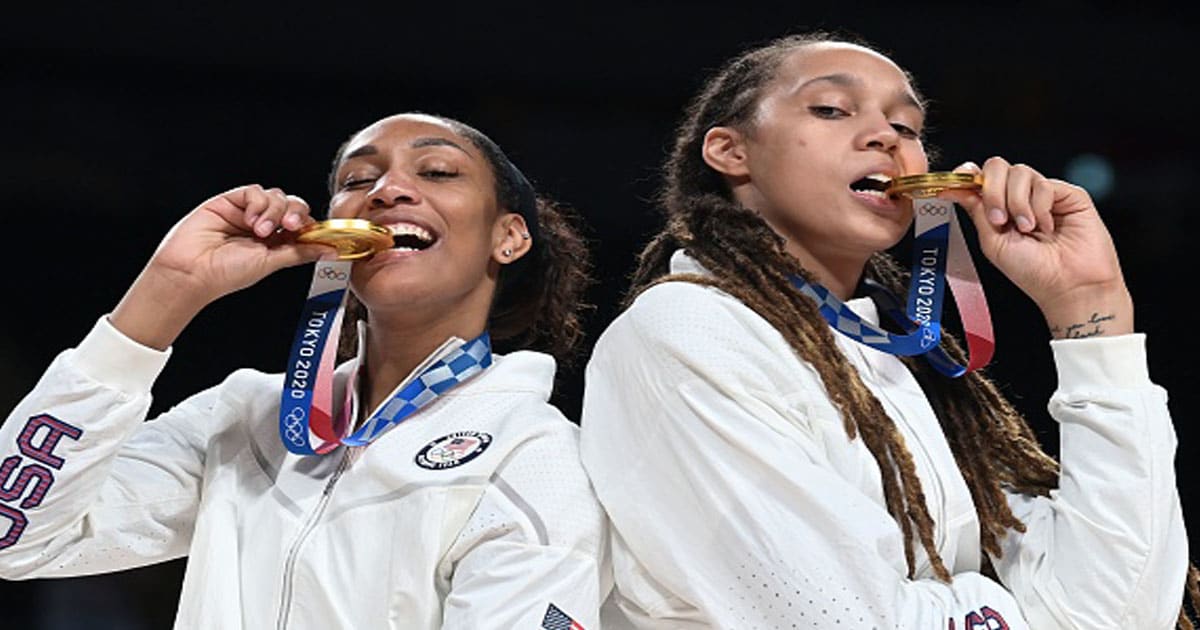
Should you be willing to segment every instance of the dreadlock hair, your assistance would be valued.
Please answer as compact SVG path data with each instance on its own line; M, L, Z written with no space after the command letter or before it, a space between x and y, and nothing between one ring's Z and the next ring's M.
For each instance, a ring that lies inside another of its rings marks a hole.
M537 225L527 226L535 236L531 249L522 258L501 267L487 322L489 334L498 351L504 352L520 349L538 350L553 355L560 365L572 365L577 357L577 344L584 334L583 316L591 307L582 297L592 282L590 259L580 220L573 209L538 194L534 199ZM502 212L517 212L521 204L522 188L530 186L496 143L480 131L462 122L442 116L430 116L444 123L479 149L488 163L496 182L495 195ZM354 357L358 349L357 322L367 318L367 309L351 292L346 306L338 355L339 362ZM335 153L328 181L330 194L336 190L335 176L351 137Z
M720 67L688 106L665 167L658 203L666 215L665 225L640 254L625 304L656 283L684 280L716 288L741 301L779 331L799 357L815 367L827 393L841 415L848 437L862 439L879 466L887 509L902 529L910 578L915 570L914 544L922 545L936 577L947 582L952 578L935 546L932 520L910 451L900 431L836 345L833 332L813 301L794 289L788 277L797 274L812 282L812 274L784 249L785 242L759 215L736 202L723 176L703 162L702 147L707 130L721 125L751 132L758 103L784 60L803 47L826 42L851 43L872 49L858 41L821 32L779 38L742 53ZM1001 556L1000 542L1009 529L1025 532L1025 525L1012 513L1005 499L1005 489L1044 496L1058 485L1059 463L1042 450L1030 426L990 380L977 371L953 380L942 376L921 359L903 358L929 399L972 496L980 524L985 573L996 577L988 555ZM888 253L877 253L866 264L865 277L904 295L909 275ZM682 248L712 274L667 274L669 257ZM943 338L948 353L965 364L963 348L954 338ZM1197 572L1192 566L1188 588L1195 597ZM1179 627L1193 627L1181 609Z

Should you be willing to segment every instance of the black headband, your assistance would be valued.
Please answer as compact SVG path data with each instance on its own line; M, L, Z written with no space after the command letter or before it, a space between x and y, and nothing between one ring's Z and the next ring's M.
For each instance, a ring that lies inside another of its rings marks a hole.
M508 171L507 178L516 186L516 207L509 210L522 216L526 224L534 248L538 248L540 232L538 218L536 195L531 184L523 174L505 155L502 159Z

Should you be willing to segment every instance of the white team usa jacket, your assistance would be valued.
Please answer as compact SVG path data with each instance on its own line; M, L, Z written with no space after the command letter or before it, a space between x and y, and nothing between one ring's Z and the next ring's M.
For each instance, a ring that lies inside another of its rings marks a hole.
M151 386L169 355L143 347L120 335L103 317L78 347L62 352L0 430L0 578L13 579L93 574L189 556L175 627L184 629L355 628L431 629L436 628L537 628L566 619L596 629L597 603L608 590L604 553L605 520L577 458L577 429L548 403L555 367L550 356L525 351L498 357L490 369L455 388L370 446L303 458L286 452L277 433L281 377L244 369L145 423ZM348 363L338 369L337 390L346 382Z
M1060 380L1048 408L1060 427L1061 488L1048 498L1009 495L1011 509L1029 527L1025 534L1010 532L995 563L1002 585L981 574L979 526L973 501L934 414L916 381L900 360L837 334L838 344L898 426L913 457L934 523L936 548L954 577L948 585L933 578L925 552L918 544L916 579L908 579L901 528L886 510L878 465L862 441L849 439L813 368L799 359L781 335L747 306L720 291L687 282L670 282L646 290L601 336L587 368L581 444L585 467L611 520L616 587L604 627L661 630L803 628L942 630L1164 629L1173 627L1181 603L1188 552L1174 470L1175 439L1164 391L1149 380L1142 334L1050 342ZM672 261L672 272L706 273L695 261L678 252ZM877 322L870 300L852 300L850 307Z

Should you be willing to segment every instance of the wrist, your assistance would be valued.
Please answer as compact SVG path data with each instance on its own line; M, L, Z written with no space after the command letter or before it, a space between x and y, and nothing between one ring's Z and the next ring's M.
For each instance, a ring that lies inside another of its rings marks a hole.
M1122 282L1119 286L1080 289L1060 295L1054 300L1040 305L1053 339L1072 339L1126 334L1134 332L1133 301L1127 289Z
M193 284L179 274L158 268L151 264L144 269L109 316L109 323L127 337L149 348L164 350L171 346L182 331L190 322L211 300L203 295Z

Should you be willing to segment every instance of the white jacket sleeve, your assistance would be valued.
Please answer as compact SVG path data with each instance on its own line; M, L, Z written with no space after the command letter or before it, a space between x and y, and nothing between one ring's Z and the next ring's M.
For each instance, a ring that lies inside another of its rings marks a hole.
M612 522L618 600L639 628L737 628L820 627L938 629L971 627L963 622L1002 623L1012 630L1028 628L1009 590L978 573L959 573L951 583L908 579L902 534L898 524L876 500L836 471L811 426L804 400L826 395L810 377L792 370L799 362L773 354L780 338L755 337L734 312L745 307L708 289L676 283L650 289L601 336L587 369L581 443L584 465ZM799 390L779 389L781 382L795 383Z
M144 422L151 400L150 389L170 354L141 346L123 336L102 317L78 347L63 352L55 359L32 391L14 408L0 430L0 577L11 579L78 575L113 571L179 557L187 552L198 501L202 465L201 438L188 430L190 420L206 397L198 397L151 422Z
M1168 412L1166 393L1149 380L1143 335L1052 342L1060 383L1050 402L1051 415L1060 423L1061 487L1049 497L1010 496L1013 512L1028 526L1025 535L1013 531L1002 544L1003 556L993 561L1002 580L1011 588L1032 626L1039 628L1071 628L1152 629L1173 627L1182 601L1188 549L1174 469L1176 439Z
M525 443L494 473L460 535L447 554L451 589L444 601L444 625L447 630L480 629L542 628L543 620L557 620L562 628L570 619L590 630L599 628L599 604L612 585L605 554L606 519L578 459L578 435L573 425L567 431L544 434Z

